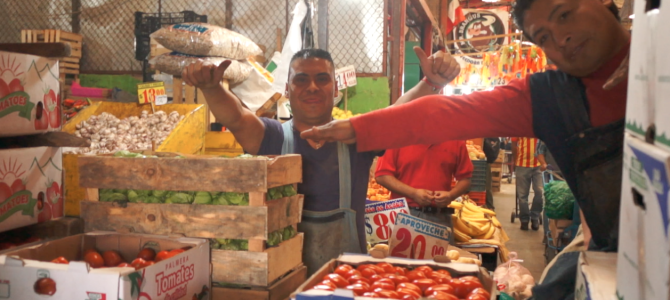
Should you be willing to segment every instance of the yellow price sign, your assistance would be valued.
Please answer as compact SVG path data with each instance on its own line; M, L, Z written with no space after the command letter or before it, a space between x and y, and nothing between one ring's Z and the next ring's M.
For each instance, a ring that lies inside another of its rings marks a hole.
M153 103L157 105L162 105L167 103L167 96L165 92L164 83L162 82L152 82L148 83L144 83L138 84L138 95L139 103L142 104Z

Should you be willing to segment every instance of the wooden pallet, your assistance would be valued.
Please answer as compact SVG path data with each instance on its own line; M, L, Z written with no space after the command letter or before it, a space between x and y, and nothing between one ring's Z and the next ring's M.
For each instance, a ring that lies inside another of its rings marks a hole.
M80 68L80 60L82 56L82 48L83 36L78 34L68 32L60 30L45 29L47 30L21 30L21 43L47 43L62 42L69 43L71 47L71 56L59 60L59 68L61 80L64 81L66 75L78 75Z
M291 294L307 279L307 268L304 266L300 266L268 287L256 287L245 289L239 288L212 287L212 300L226 300L230 299L243 300L283 300L288 299Z

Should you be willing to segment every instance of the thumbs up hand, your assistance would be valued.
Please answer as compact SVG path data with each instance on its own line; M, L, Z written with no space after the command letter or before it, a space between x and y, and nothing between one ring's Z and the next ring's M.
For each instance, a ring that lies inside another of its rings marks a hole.
M419 60L422 70L424 74L431 83L438 86L445 86L456 78L460 72L460 64L448 53L441 50L429 56L420 47L416 46L413 48Z

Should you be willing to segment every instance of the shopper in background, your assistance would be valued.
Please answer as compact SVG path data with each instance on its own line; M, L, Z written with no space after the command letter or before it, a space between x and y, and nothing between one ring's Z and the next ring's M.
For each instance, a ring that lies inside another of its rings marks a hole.
M445 225L452 228L451 215L447 211L447 207L453 200L466 193L470 187L470 181L473 171L473 165L471 161L464 141L449 141L436 145L415 145L387 151L378 161L376 172L376 181L391 192L391 198L405 197L412 215L430 221ZM458 182L453 188L451 187L454 177Z
M355 142L359 151L397 148L414 144L434 144L449 140L463 140L486 136L536 137L544 141L564 175L583 213L584 239L591 250L616 251L618 244L618 222L623 164L623 143L627 88L627 58L630 46L630 33L619 23L617 6L610 0L516 0L512 17L527 39L542 48L548 58L557 66L559 70L536 73L490 91L476 92L462 96L436 96L426 97L401 106L372 112L348 120L338 121L302 132L303 137L321 140ZM532 290L536 299L573 299L579 252L557 256L555 263L548 269L544 281Z
M528 230L529 220L531 223L531 227L534 231L539 229L539 221L543 207L543 185L542 172L547 169L543 154L536 154L536 149L540 141L535 138L512 138L512 148L515 163L516 185L516 192L519 204L519 217L521 224L521 230ZM529 197L531 184L533 189L534 195L531 208L529 212Z
M336 258L344 252L366 253L365 228L365 203L370 167L378 151L356 152L356 146L301 138L299 132L311 127L325 124L332 120L333 99L338 93L334 72L335 66L329 53L318 49L300 50L290 61L289 77L286 88L286 94L291 104L293 119L282 124L278 120L257 117L253 112L242 107L241 101L232 93L222 87L220 83L230 61L226 61L218 66L198 62L185 67L182 76L185 82L202 90L208 105L218 121L230 130L246 152L255 155L271 155L297 153L302 155L303 182L298 185L298 192L304 195L303 218L297 229L305 234L303 259L310 275L331 259ZM460 71L458 63L448 54L440 51L428 57L419 47L416 51L426 78L397 101L403 103L415 98L437 93L432 86L445 85L456 77Z
M494 205L492 193L492 173L491 169L492 165L497 159L499 155L502 146L504 146L501 141L501 138L485 138L483 141L483 151L486 157L487 162L486 173L486 202L485 206L490 209L495 210Z

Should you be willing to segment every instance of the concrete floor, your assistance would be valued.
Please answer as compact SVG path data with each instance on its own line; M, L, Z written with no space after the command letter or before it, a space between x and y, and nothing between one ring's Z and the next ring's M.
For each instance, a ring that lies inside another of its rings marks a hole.
M539 281L541 275L545 267L544 246L542 242L544 233L542 225L538 231L531 230L527 231L520 230L520 222L517 217L514 223L511 223L511 214L515 208L515 183L509 184L504 178L500 192L493 194L494 200L495 211L498 217L510 239L506 245L509 251L517 252L518 258L523 260L522 265L528 269L532 274L536 282ZM529 199L533 197L532 189Z

